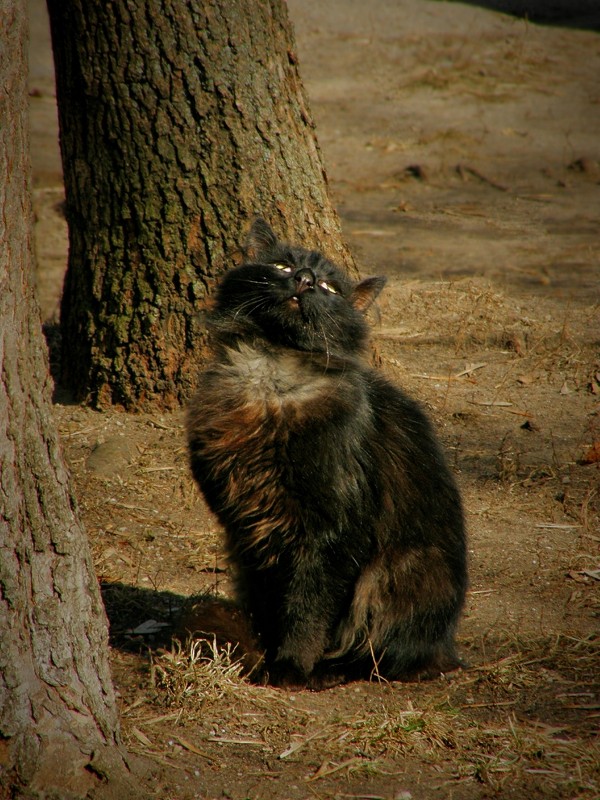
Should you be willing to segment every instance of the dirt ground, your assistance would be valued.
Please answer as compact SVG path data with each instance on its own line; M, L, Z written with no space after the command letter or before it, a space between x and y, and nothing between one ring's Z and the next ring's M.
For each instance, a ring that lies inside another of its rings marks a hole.
M252 687L239 677L234 657L167 645L173 621L190 596L207 590L226 596L229 583L217 525L209 516L188 474L181 414L131 416L56 403L56 414L111 620L114 675L121 703L123 739L145 776L148 796L165 800L355 798L390 800L600 797L599 697L600 478L600 37L589 14L576 24L544 26L476 6L429 0L333 0L289 0L301 66L343 231L364 274L383 273L390 279L372 330L382 370L426 404L440 431L464 493L470 538L471 587L458 641L470 668L429 684L356 683L317 694ZM44 321L56 319L66 248L51 57L42 2L32 0L31 98L38 283Z

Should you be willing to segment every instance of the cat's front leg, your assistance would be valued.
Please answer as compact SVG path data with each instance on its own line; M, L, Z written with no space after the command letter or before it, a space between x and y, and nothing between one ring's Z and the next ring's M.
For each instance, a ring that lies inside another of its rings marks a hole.
M320 570L309 570L295 576L288 589L280 631L281 637L269 660L269 684L286 688L304 688L319 689L338 684L344 680L339 676L329 676L322 667L324 654L329 647L330 632L337 606L335 598L327 589L327 584Z
M301 620L286 620L289 626L282 642L275 652L274 657L268 667L270 684L284 688L303 688L308 686L310 677L316 664L324 653L326 637L322 620L310 619Z
M297 663L295 659L291 658L281 658L274 661L268 668L268 683L273 686L291 690L308 688L309 675Z

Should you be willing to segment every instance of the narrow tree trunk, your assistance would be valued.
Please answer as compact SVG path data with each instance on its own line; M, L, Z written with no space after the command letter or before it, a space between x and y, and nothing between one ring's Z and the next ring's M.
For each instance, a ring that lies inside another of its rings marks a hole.
M155 404L172 407L189 396L204 344L201 310L220 271L228 267L252 215L260 212L272 222L279 234L324 250L344 266L351 266L351 258L341 241L339 223L328 197L326 178L294 55L291 29L284 0L158 0L152 3L117 0L87 4L81 0L49 0L70 236L70 255L62 306L64 380L77 397L100 407L113 403L132 409Z
M0 129L0 797L80 797L105 780L99 776L125 773L119 742L117 714L108 663L107 624L85 534L79 522L59 448L50 403L50 381L38 307L32 294L32 212L30 203L25 0L0 0L2 35Z

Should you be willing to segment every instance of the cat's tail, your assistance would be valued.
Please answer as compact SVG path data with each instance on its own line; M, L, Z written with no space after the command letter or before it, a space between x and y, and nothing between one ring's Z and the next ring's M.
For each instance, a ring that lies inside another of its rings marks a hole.
M341 621L336 634L336 647L324 655L330 662L350 663L354 677L367 678L377 676L390 680L418 680L436 677L464 666L456 654L454 638L455 626L464 601L464 580L452 574L442 554L434 547L415 553L410 551L378 556L363 571L355 587L354 595L347 614Z

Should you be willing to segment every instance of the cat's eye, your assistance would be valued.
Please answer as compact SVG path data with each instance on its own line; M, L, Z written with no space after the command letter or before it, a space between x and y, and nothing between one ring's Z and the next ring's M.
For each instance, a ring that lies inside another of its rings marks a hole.
M333 294L337 294L339 292L332 285L323 280L319 282L319 286L325 290Z
M282 263L275 263L273 266L279 270L283 272L290 273L292 272L292 267L286 264Z

